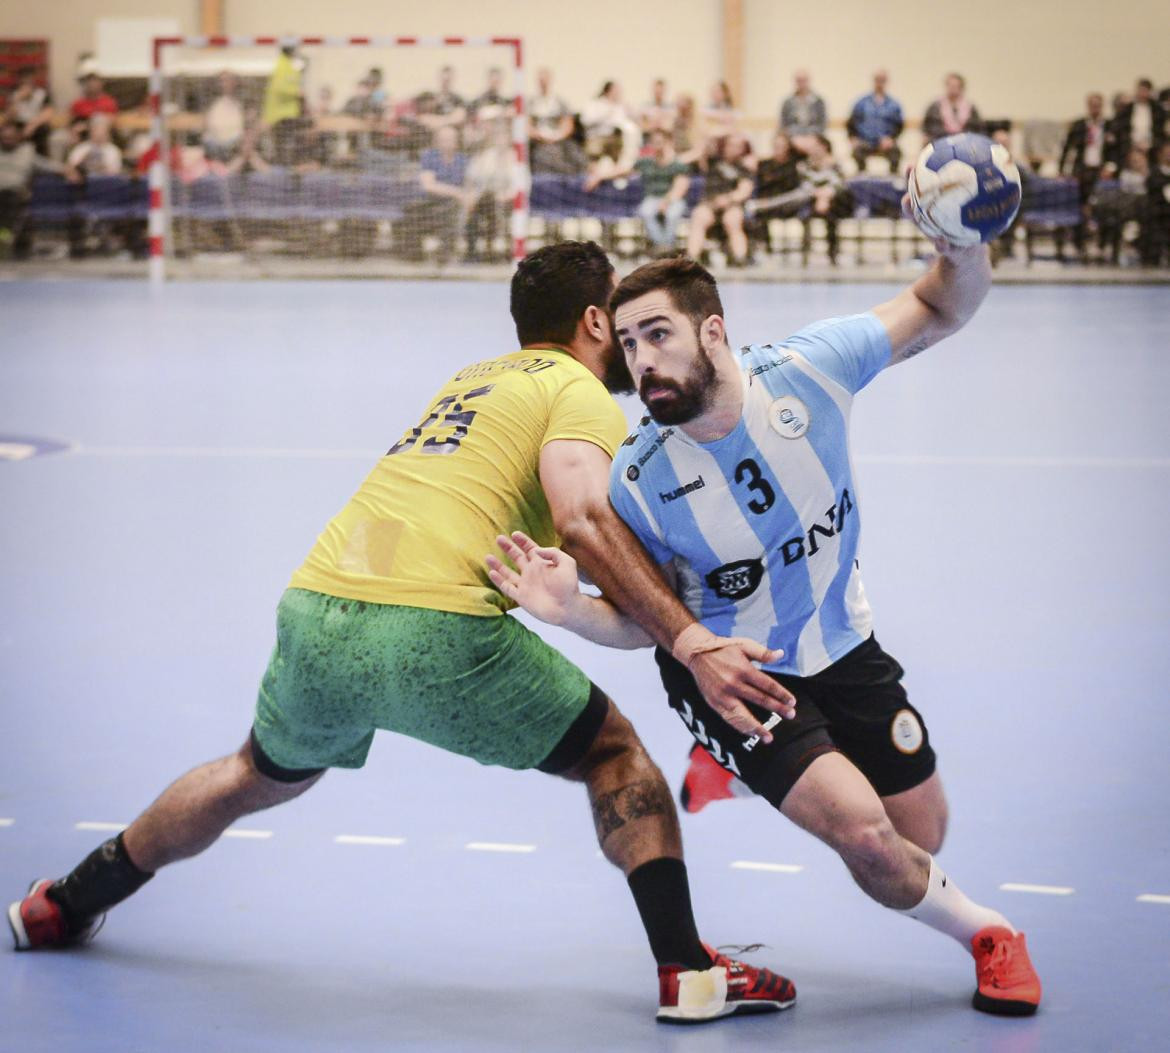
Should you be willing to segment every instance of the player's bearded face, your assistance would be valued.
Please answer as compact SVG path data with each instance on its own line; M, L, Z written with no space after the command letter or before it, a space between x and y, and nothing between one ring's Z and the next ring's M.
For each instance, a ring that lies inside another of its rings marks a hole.
M682 425L703 414L709 407L715 391L716 369L701 343L698 328L694 329L693 357L686 375L676 379L654 372L644 373L638 386L638 392L650 415L658 423L664 425Z

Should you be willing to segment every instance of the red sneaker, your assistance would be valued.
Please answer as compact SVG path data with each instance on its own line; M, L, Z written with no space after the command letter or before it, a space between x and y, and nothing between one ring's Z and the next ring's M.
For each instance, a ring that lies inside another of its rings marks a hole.
M718 764L702 746L695 742L689 754L690 763L680 793L680 802L687 813L697 813L712 801L731 798L744 795L735 791L743 785L731 773Z
M712 966L706 970L688 970L678 966L659 966L660 1006L656 1017L659 1021L675 1023L698 1023L736 1014L772 1012L789 1008L795 1001L796 989L790 980L767 969L755 967L729 958L704 944L712 959Z
M52 879L41 879L34 882L23 900L12 903L8 910L8 918L17 950L66 947L86 943L94 936L104 920L104 914L96 918L81 931L71 933L61 907L46 895L53 883Z
M973 1008L992 1014L1021 1016L1035 1013L1041 999L1041 984L1028 955L1024 933L1014 933L1001 926L988 926L978 932L972 939L972 950L976 963L978 987L973 997Z

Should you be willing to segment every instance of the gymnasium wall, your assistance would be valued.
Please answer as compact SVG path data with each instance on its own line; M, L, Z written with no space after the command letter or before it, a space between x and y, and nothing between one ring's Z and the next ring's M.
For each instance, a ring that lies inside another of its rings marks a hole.
M891 71L891 87L911 117L918 117L938 91L942 74L953 67L967 75L971 96L988 116L1068 118L1076 114L1089 87L1109 92L1131 87L1136 75L1150 75L1159 86L1170 82L1170 5L1163 0L1040 0L934 4L848 0L816 4L777 0L744 0L745 93L740 107L749 117L770 120L790 88L793 69L806 65L834 115L841 118L878 64ZM285 33L522 34L527 41L529 66L550 65L556 72L557 90L577 107L597 91L602 79L618 78L635 106L648 95L648 82L658 74L702 100L720 68L721 0L544 0L426 0L425 4L395 0L282 0L225 0L225 30L231 34ZM0 0L0 36L47 36L52 42L52 82L58 101L68 102L76 95L73 74L77 53L92 48L97 18L174 18L183 32L198 32L198 0ZM403 69L400 85L388 69L390 93L417 91L414 71ZM332 85L342 100L350 90L347 66L343 82ZM321 62L314 76L329 78L329 66ZM459 87L473 94L480 84L463 82Z

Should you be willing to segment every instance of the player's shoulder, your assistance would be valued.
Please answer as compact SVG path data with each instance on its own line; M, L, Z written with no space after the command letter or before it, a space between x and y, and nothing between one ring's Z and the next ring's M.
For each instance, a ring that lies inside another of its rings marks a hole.
M795 352L782 341L777 343L753 343L740 348L739 355L740 368L747 374L750 382L754 382L755 378L782 368L793 360Z
M652 464L674 432L673 426L661 427L653 421L651 417L645 414L622 443L614 457L614 473L632 483L638 479L643 471L652 468Z

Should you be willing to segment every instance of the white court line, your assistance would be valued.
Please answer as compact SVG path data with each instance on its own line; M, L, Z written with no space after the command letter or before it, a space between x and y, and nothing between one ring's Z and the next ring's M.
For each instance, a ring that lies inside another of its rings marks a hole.
M351 845L380 845L397 846L405 843L405 838L369 835L343 835L334 836L334 842L338 844Z
M1004 883L999 886L1000 890L1006 891L1063 896L1072 895L1075 891L1074 887L1041 885L1018 883Z
M86 446L76 445L71 452L81 455L100 457L211 458L306 459L377 459L382 451L368 450L309 448L178 446Z
M735 869L795 874L800 872L805 868L801 865L740 860L731 863L730 867Z
M100 457L307 459L377 459L382 451L370 449L318 448L181 446L84 446L76 443L69 451L77 455ZM854 459L860 464L919 466L986 466L1036 468L1170 468L1170 457L1133 457L997 456L983 455L961 456L908 454L904 455L863 455Z
M507 853L530 853L535 851L537 846L533 844L501 843L489 842L470 842L465 845L465 849L471 851L477 851Z
M10 827L15 824L15 820L11 818L0 818L0 828L5 827Z
M1158 457L1117 457L997 456L984 455L962 456L926 455L864 455L854 459L860 464L872 464L922 466L951 466L958 465L977 466L1077 468L1170 468L1170 458Z
M269 830L243 829L229 829L224 831L223 836L228 838L262 840L269 839L274 836L273 831Z
M120 832L126 829L128 824L106 822L82 821L75 824L75 829L81 831Z
M1154 894L1142 894L1137 897L1137 902L1152 903L1157 904L1170 905L1170 895Z

